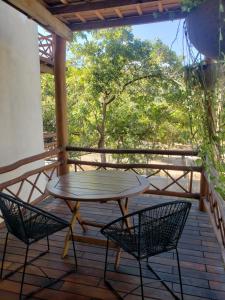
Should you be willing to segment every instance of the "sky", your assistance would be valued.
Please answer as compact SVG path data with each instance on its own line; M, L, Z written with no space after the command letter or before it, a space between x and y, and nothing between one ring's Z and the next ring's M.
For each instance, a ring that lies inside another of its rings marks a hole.
M174 50L177 54L182 56L183 54L183 20L180 20L176 21L170 21L155 23L139 25L133 26L133 32L135 36L141 39L154 41L155 40L160 39L164 43L170 47L171 47L172 44L172 50Z
M135 36L136 37L145 40L149 40L153 41L159 39L164 43L169 46L172 50L176 52L178 56L182 56L180 57L186 56L187 53L188 52L182 49L185 47L184 31L183 28L184 20L177 20L173 21L170 21L160 22L148 24L138 25L132 26L133 32ZM39 32L45 33L44 32L44 31L39 25Z

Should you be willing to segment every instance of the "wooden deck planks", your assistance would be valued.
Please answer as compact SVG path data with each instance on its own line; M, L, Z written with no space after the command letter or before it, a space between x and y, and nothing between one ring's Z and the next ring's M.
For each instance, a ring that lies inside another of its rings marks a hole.
M193 200L192 208L179 245L185 300L220 300L225 299L225 273L219 247L207 214L198 210L198 202ZM78 272L68 276L54 286L35 295L34 299L57 299L95 300L99 299L112 300L117 299L104 284L103 275L105 252L103 247L77 243L76 247L78 259ZM35 265L40 267L52 277L60 276L65 271L72 267L73 261L71 248L67 259L61 259L65 234L65 230L51 236L50 241L51 252L37 261ZM131 275L125 275L121 273L110 272L110 276L119 290L124 293L139 282L137 265L135 260L126 253L122 253L120 270L127 272ZM163 279L179 293L179 285L177 265L172 252L151 258L152 266L159 272ZM89 203L81 206L81 212L83 217L96 221L107 222L120 216L119 209L115 203L101 204ZM25 247L21 242L10 236L5 267L11 270L23 262ZM0 300L17 299L20 285L20 274L16 274L9 279L0 283ZM33 266L28 266L25 281L25 293L29 292L42 284L45 280L40 270ZM132 211L170 200L169 198L162 198L154 196L135 197L130 201L129 210ZM41 207L53 212L64 218L70 219L70 213L66 205L59 199L42 202ZM145 288L146 299L173 299L160 283L154 280L151 286ZM42 240L31 247L30 257L37 255L46 245L46 241ZM140 300L140 288L133 293L127 300ZM143 264L143 272L146 280L155 279ZM5 232L2 228L0 238L0 253L2 253ZM100 236L98 230L91 227L88 231L91 236ZM112 249L110 253L112 263L115 255ZM77 225L76 230L81 232L81 228ZM113 271L113 265L109 266Z

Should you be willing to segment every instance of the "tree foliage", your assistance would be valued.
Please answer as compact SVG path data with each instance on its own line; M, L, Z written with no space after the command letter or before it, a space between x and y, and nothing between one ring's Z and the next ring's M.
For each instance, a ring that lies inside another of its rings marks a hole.
M189 143L191 135L189 128L189 115L184 104L185 88L183 77L181 60L165 45L160 41L153 42L136 39L131 30L123 28L124 29L110 29L76 34L68 50L67 81L69 128L70 143L85 146L128 148L148 147L170 146L176 143ZM45 130L54 130L52 125L54 121L50 112L52 108L49 102L53 103L52 81L46 74L42 80L43 89L44 123Z
M80 146L123 148L143 148L172 147L176 144L191 144L198 147L201 151L203 159L208 157L210 164L205 163L210 169L212 165L220 172L221 182L225 183L224 160L225 145L224 80L225 76L220 69L215 76L219 79L212 89L204 82L206 77L201 66L200 70L191 62L184 77L182 61L165 45L160 41L153 42L136 39L131 30L123 28L123 29L110 29L76 34L68 50L67 80L69 143ZM53 77L45 74L42 78L42 95L44 131L55 131L54 90Z

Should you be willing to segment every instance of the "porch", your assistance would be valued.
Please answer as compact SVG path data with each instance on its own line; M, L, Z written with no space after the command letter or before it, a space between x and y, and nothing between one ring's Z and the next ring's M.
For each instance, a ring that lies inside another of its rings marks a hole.
M193 203L192 208L179 247L181 258L181 268L184 286L185 300L225 299L225 273L224 269L225 225L224 202L214 189L202 167L194 164L176 164L176 157L193 156L197 157L198 153L191 151L173 151L88 149L82 148L68 147L68 134L65 72L66 68L66 40L71 40L73 31L161 21L170 19L172 14L174 19L178 19L187 15L181 10L180 1L131 1L90 1L56 1L55 6L52 1L19 1L9 0L5 1L54 33L54 49L52 49L52 39L48 36L48 43L42 45L45 49L43 54L45 71L55 74L55 93L56 107L57 149L29 157L25 157L21 160L0 168L0 190L21 198L25 201L40 206L46 210L69 220L71 215L65 203L60 199L52 199L46 190L46 184L55 176L63 174L69 171L81 171L94 168L101 169L113 168L132 171L147 177L150 182L150 188L145 195L130 199L129 211L135 211L141 208L181 197ZM77 242L78 272L68 276L58 283L35 295L34 299L78 299L82 300L117 299L104 284L103 277L105 248ZM41 286L45 280L43 272L52 277L57 277L73 266L72 251L66 259L61 258L64 244L65 230L51 236L50 241L51 249L48 255L40 258L36 263L42 270L32 266L28 266L25 281L24 294L28 294L36 288ZM152 258L152 264L166 282L179 294L179 286L177 265L172 253L168 253ZM139 283L138 272L135 261L123 252L120 267L120 271L126 271L133 276L124 275L119 272L111 274L115 284L120 292L125 294L134 284ZM120 215L118 207L115 203L99 204L81 205L81 213L91 221L99 220L103 223L107 223ZM11 236L7 251L5 269L10 271L24 262L24 245ZM0 299L18 299L21 278L21 274L16 274L11 278L0 282ZM146 299L172 299L170 295L159 282L154 281L145 291ZM97 161L82 160L77 152L83 152L114 155L120 155L116 162L111 160L104 163ZM174 163L163 163L153 162L153 158L145 160L148 155L175 156ZM30 256L36 256L45 246L45 239L33 245ZM123 158L129 155L147 155L142 159L129 163ZM0 254L3 250L5 228L1 226ZM87 234L95 237L100 235L99 231L90 228ZM139 288L128 298L135 300L140 298ZM145 268L145 280L152 279L151 274ZM156 20L155 13L159 11L160 15ZM112 263L115 255L111 252ZM52 68L54 63L54 73ZM78 225L77 230L81 230Z
M223 300L225 296L224 286L225 282L225 274L220 246L217 241L207 213L198 211L198 200L191 200L192 208L179 245L184 293L184 299L188 300L218 299ZM75 299L79 300L98 299L117 299L104 284L103 278L105 251L104 247L94 246L76 242L76 247L78 259L78 272L68 276L62 281L50 288L44 290L36 295L34 299ZM73 267L72 247L67 258L61 259L61 254L63 250L65 231L50 236L50 253L36 261L35 265L41 266L46 273L52 276L59 276L69 268ZM136 276L123 275L119 273L110 274L119 290L124 293L131 289L133 284L139 284L138 266L133 258L122 252L120 270ZM173 252L152 257L152 265L167 282L179 293L179 282L176 262L173 258ZM81 214L90 220L100 220L104 223L119 217L119 210L117 205L113 203L103 204L81 205ZM9 271L23 262L25 249L23 244L11 236L8 247L6 259L7 263L6 267ZM20 273L9 279L0 283L0 291L1 299L17 299L20 288ZM148 195L132 198L128 209L132 211L170 200L174 200L176 198ZM25 279L24 293L27 293L44 283L44 276L39 269L29 265ZM70 213L64 202L59 199L50 199L40 203L39 206L68 220L70 219ZM155 281L145 290L146 299L174 299L159 282ZM30 256L36 255L46 247L46 241L42 240L31 247ZM140 299L140 289L139 289L126 299ZM4 238L4 229L1 229L0 250L2 254ZM89 227L88 235L95 236L101 234ZM145 280L153 277L143 264L145 272ZM76 230L81 231L81 227L77 226ZM113 257L113 250L109 254Z
M153 150L128 150L92 149L67 147L67 154L71 156L67 161L70 171L81 172L88 169L121 169L139 173L149 178L150 187L146 194L129 199L129 212L136 211L143 208L182 197L193 203L179 246L184 293L184 299L224 299L225 295L224 285L225 281L225 274L223 257L224 249L223 243L224 223L223 213L220 202L203 173L201 166L197 167L189 163L178 165L179 160L188 162L184 157L195 157L198 153L191 151ZM66 162L56 158L62 149L56 149L35 156L26 158L13 164L0 168L0 174L12 179L3 181L0 185L0 190L21 197L26 201L35 203L42 208L70 221L71 213L63 200L52 198L46 190L46 183L58 174L58 169ZM78 261L78 272L66 277L61 281L50 288L45 289L36 295L33 299L49 299L53 297L57 299L117 299L104 284L103 276L104 267L105 247L76 242L76 246ZM54 234L50 238L50 253L37 260L32 266L28 266L25 279L24 294L29 293L46 282L43 271L54 278L59 276L73 266L72 248L70 248L68 257L62 259L61 255L63 251L66 230ZM80 211L82 216L90 222L100 222L104 224L120 216L120 211L116 202L102 203L92 203L81 203ZM133 284L139 284L138 267L135 260L127 254L122 253L119 271L125 271L131 275L110 272L110 276L122 294L132 289ZM152 265L177 293L179 293L179 281L177 265L173 252L152 257ZM11 235L7 249L5 269L11 271L23 263L25 246ZM20 288L21 272L0 283L0 294L3 299L17 299ZM153 280L150 286L145 288L146 299L172 299L172 297L159 282ZM118 154L117 160L104 163L98 161L80 160L79 152L88 154L105 152L109 155ZM35 256L46 247L46 241L42 240L33 245L30 252L30 257ZM124 164L128 155L143 155L142 163ZM174 157L178 164L152 163L158 156L164 159ZM98 229L89 227L86 236L103 238ZM30 166L31 170L16 177L9 174L26 166ZM143 264L145 281L155 279ZM136 289L127 299L140 299L140 289ZM1 231L0 250L2 254L5 234L5 230L2 226ZM110 250L111 267L112 271L115 257L115 252ZM76 224L76 232L82 235L82 228ZM204 208L209 208L211 204L212 209L205 213ZM34 167L42 162L42 167ZM42 271L35 266L41 267Z

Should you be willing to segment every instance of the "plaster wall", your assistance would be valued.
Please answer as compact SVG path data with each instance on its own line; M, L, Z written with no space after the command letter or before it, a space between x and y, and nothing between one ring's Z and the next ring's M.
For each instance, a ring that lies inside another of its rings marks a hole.
M38 37L37 26L34 22L5 3L0 0L0 166L6 165L28 156L43 152L43 135L41 109L40 96L41 92L40 83L40 70L38 46Z

